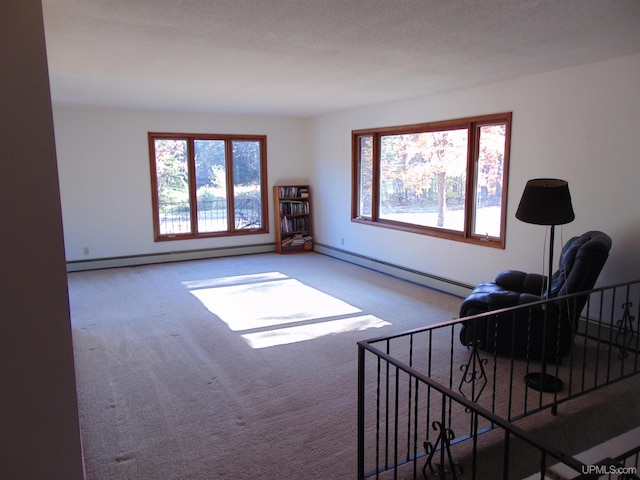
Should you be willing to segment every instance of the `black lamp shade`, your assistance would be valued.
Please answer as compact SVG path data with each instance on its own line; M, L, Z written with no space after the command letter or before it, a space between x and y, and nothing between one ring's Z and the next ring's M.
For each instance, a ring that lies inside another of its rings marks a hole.
M516 218L527 223L542 225L560 225L568 223L574 220L575 216L572 205L568 184L565 180L540 178L529 180L526 185L516 213Z

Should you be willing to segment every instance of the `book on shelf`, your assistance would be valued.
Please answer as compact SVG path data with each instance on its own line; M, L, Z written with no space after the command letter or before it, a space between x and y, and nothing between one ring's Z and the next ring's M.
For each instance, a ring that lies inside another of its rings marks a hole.
M309 192L308 187L290 186L280 186L279 189L279 196L282 198L309 198Z
M308 235L296 234L294 236L288 237L281 241L281 246L286 247L297 247L302 246L308 243L312 242L312 237Z
M308 242L312 241L312 237L311 236L307 236L300 234L296 234L292 239L291 245L301 245Z
M282 233L300 232L309 231L309 222L308 217L289 217L285 216L281 218L280 227Z
M309 214L309 201L287 200L280 200L280 214L284 215Z

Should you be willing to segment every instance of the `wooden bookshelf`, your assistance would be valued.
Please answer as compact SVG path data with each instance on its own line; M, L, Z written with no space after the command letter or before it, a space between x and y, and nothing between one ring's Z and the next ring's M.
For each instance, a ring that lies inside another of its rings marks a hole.
M281 253L289 253L311 251L313 246L311 222L311 198L309 185L279 185L274 187L274 214L276 221L275 229L276 233L276 252Z

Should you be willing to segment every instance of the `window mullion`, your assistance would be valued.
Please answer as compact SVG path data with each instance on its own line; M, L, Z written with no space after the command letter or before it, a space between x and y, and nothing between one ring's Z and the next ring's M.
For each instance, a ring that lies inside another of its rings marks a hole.
M380 159L381 150L380 146L381 140L381 135L378 133L373 134L372 149L372 193L371 218L372 221L379 221L380 184L380 169L381 157Z
M158 156L156 148L156 140L153 136L149 135L148 140L150 157L151 183L152 204L153 210L153 216L154 234L155 238L159 238L161 229L160 224L160 204L158 190L159 186L158 177L158 169L157 165L158 161Z
M477 174L477 161L479 149L479 143L478 126L474 123L470 123L468 127L467 164L466 195L465 193L465 206L464 237L468 238L473 235L473 224L476 213L476 203L475 199L476 193L476 187L475 189Z
M195 151L194 138L191 137L186 138L187 142L188 170L189 204L190 202L190 218L192 235L197 236L198 234L198 210L197 201L196 182L195 159Z
M227 227L229 232L235 232L235 194L234 189L233 166L233 156L232 139L225 139L225 154L226 176L227 206Z

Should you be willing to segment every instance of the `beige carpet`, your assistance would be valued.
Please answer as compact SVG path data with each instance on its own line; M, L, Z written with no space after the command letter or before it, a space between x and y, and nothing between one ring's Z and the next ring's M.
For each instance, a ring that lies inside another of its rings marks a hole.
M437 323L457 316L460 299L315 253L285 256L266 254L179 263L71 273L69 283L80 414L88 480L251 479L347 479L356 477L356 416L357 340Z
M300 255L266 254L179 263L71 273L69 283L80 414L88 480L291 479L350 479L356 477L357 341L435 324L456 317L461 299L315 253ZM520 421L516 425L572 455L640 424L640 408L636 407L640 376L562 405L556 418L546 411ZM450 332L434 342L434 353L429 364L423 339L416 336L417 352L415 367L447 382L452 367L456 376L470 352L454 341L454 363L449 364ZM480 480L501 475L502 433L494 432L481 437ZM534 452L513 441L509 478L520 478L534 471L539 462ZM470 441L455 446L454 456L464 464L468 476ZM460 410L452 419L456 432L463 431L469 415ZM411 478L411 464L379 478ZM497 394L495 410L506 417L506 394ZM376 419L368 419L367 457L376 450L370 443ZM368 364L367 384L375 391L375 365ZM375 412L375 396L368 396L368 418ZM391 348L405 356L409 346L396 347ZM485 395L481 403L493 404L492 395ZM518 415L518 400L511 414Z

